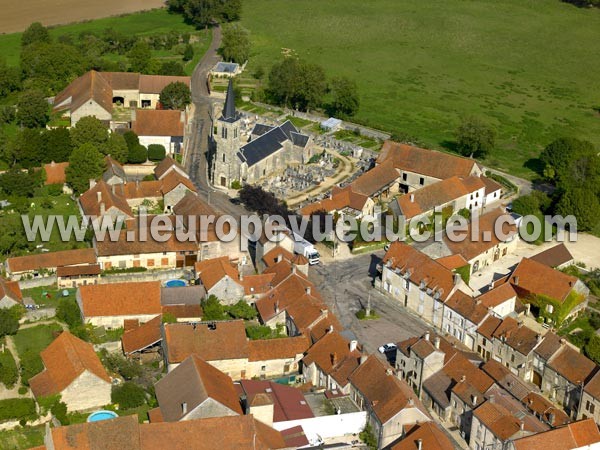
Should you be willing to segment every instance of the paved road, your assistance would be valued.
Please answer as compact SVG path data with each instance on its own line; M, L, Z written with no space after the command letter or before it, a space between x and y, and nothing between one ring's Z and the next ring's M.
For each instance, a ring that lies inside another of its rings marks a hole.
M224 193L213 189L208 178L208 165L207 156L209 149L209 141L213 124L212 112L215 99L210 97L206 81L208 73L220 59L217 51L221 44L221 28L217 26L212 29L212 42L207 51L194 70L191 83L192 99L195 108L189 139L189 149L185 165L191 178L198 190L199 195L203 197L216 209L224 213L231 214L238 217L247 211L242 207L231 203L228 196Z
M372 288L376 265L383 256L383 251L375 253L359 255L311 267L309 274L331 309L337 316L343 326L353 332L369 353L378 353L377 348L384 343L400 341L416 335L421 335L429 327L422 321L396 302ZM358 320L354 314L366 306L369 296L372 310L380 317L375 320Z

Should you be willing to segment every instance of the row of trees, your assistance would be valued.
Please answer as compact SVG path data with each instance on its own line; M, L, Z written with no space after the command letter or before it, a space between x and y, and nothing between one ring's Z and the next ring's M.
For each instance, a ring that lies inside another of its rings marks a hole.
M323 108L331 115L339 117L346 117L354 115L358 110L360 103L357 86L355 82L345 77L337 77L327 80L325 72L321 66L293 57L287 57L273 65L269 74L266 95L269 101L279 105L306 111L319 107Z
M181 13L188 22L200 27L204 27L219 23L230 22L239 20L241 9L241 0L168 0L167 4L170 11Z

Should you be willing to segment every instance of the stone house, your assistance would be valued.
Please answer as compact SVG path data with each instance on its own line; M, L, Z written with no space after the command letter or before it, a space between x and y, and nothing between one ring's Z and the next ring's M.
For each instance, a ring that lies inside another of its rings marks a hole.
M591 418L598 424L600 421L600 370L587 382L583 389L582 397L580 402L581 406L577 412L577 419L579 420Z
M36 398L60 394L62 402L66 403L68 411L78 411L101 407L111 403L111 380L91 344L84 342L67 331L63 331L40 355L44 366L44 370L29 380L30 387Z
M349 215L358 219L365 217L371 217L374 215L375 203L373 199L367 195L355 191L352 184L342 188L335 186L332 189L331 195L327 198L307 205L300 210L300 214L305 215L311 215L320 211L324 211L329 214Z
M177 155L182 153L184 142L184 131L187 120L186 111L168 110L137 109L132 112L132 130L138 135L140 143L146 147L150 145L161 145L165 148L167 155Z
M110 329L123 327L126 320L136 320L141 323L147 322L162 313L160 286L160 281L152 281L148 282L128 282L79 286L76 295L77 302L81 312L83 323L90 323L95 326L103 326Z
M235 389L231 378L196 355L190 355L182 363L158 381L155 386L156 394L163 420L169 422L243 414L238 395Z
M563 449L568 450L597 448L600 443L600 433L596 424L590 419L568 424L558 428L513 440L507 447L507 450L553 449Z
M385 447L404 435L404 426L431 421L431 417L421 402L406 382L397 378L391 368L387 368L376 356L372 355L360 362L360 365L349 375L350 387L350 396L359 407L368 413L368 423L370 423L380 449Z
M489 314L489 309L478 299L473 298L457 289L454 293L443 306L443 316L441 328L444 332L454 337L463 343L471 350L475 350L476 334L477 329Z
M503 283L496 287L491 286L491 288L475 298L489 310L490 314L500 318L504 318L515 311L517 295L515 291L509 283Z
M453 272L423 253L405 243L397 241L390 246L379 267L382 273L380 286L383 291L438 329L442 326L443 305L459 287L464 290L470 291L458 275L453 274Z
M18 280L26 276L37 277L44 273L55 273L58 267L65 267L91 265L96 264L97 260L94 250L89 248L40 253L23 256L7 258L5 265L5 270L8 278L12 280Z
M18 281L9 281L1 277L0 278L0 309L8 309L12 307L18 305L23 304L23 300L22 293Z

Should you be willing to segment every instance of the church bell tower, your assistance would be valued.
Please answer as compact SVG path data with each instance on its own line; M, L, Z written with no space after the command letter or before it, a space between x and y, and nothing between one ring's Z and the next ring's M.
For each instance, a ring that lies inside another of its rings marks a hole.
M213 172L212 174L213 184L229 188L234 180L240 180L240 161L237 155L240 148L241 115L236 111L235 104L235 97L232 80L230 78L225 102L221 117L217 120L214 138L216 143L216 152L213 164Z

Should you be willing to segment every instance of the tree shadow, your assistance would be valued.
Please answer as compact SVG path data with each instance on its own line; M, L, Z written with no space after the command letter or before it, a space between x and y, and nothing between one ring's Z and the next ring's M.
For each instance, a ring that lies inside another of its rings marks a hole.
M441 140L439 144L445 149L450 151L454 153L460 153L459 150L457 141L445 139L447 140Z
M543 174L544 164L540 158L531 158L524 162L524 167L529 169L541 176L543 176Z

